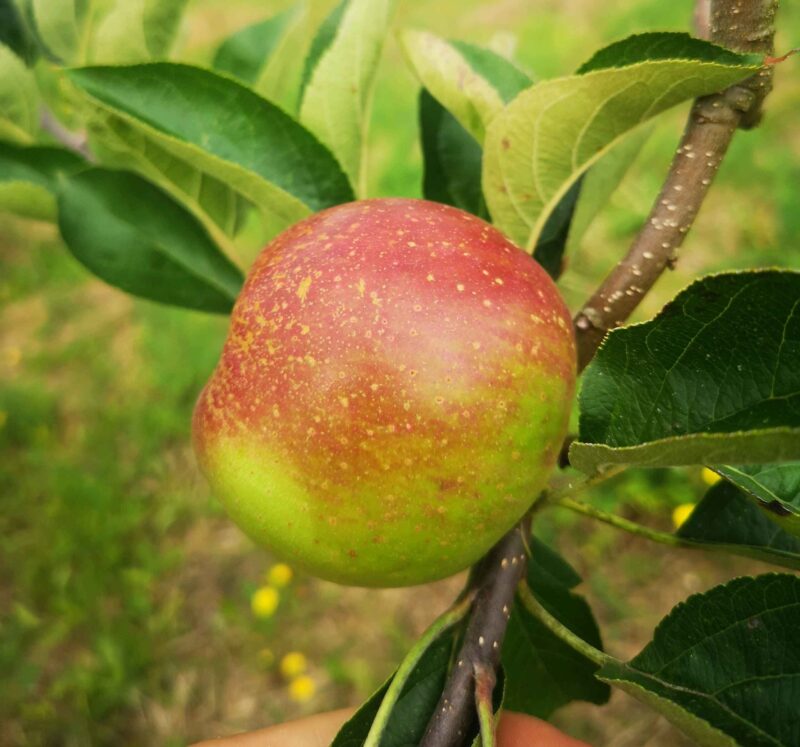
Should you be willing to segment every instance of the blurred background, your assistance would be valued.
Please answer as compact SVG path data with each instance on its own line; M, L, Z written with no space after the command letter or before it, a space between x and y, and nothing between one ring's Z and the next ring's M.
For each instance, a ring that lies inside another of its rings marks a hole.
M463 577L411 590L377 591L345 588L304 577L251 543L224 515L197 472L189 443L190 414L196 397L217 360L228 320L132 299L92 278L63 249L53 225L0 217L0 745L184 745L193 740L254 728L325 709L358 704L390 673L412 641L457 593ZM639 310L646 319L696 276L725 269L798 264L797 239L800 232L800 78L796 58L779 67L762 127L737 136L674 272L667 273ZM692 3L640 0L611 4L595 0L401 0L395 25L415 25L512 53L536 79L571 73L599 46L637 31L689 29ZM578 568L611 653L628 658L647 642L656 623L678 600L736 575L768 570L754 562L662 548L557 511L543 514L538 531ZM657 192L682 126L686 106L663 117L626 180L573 256L560 284L573 310L623 253ZM416 116L417 87L391 39L379 73L370 140L371 195L420 196L421 169ZM598 505L663 529L671 529L673 509L699 499L711 478L699 470L632 471L586 496ZM618 692L606 709L577 704L561 710L554 719L561 727L599 747L686 745L670 726ZM224 36L287 5L263 0L192 0L181 30L175 56L203 64ZM799 44L800 8L787 2L779 17L778 52ZM257 226L248 228L239 245L243 255L252 259L267 235Z

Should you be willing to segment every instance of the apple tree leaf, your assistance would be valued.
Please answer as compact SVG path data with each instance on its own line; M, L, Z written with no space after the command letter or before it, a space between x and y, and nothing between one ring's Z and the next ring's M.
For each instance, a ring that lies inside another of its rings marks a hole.
M444 687L456 641L456 630L450 629L439 636L424 650L406 680L383 729L380 741L382 747L402 747L419 744ZM342 728L332 743L331 747L361 747L372 729L375 718L391 684L394 674L353 716Z
M495 115L522 90L531 84L530 79L511 62L491 51L462 42L449 41L427 31L405 30L400 37L401 45L409 64L425 89L458 120L461 125L482 146L486 128Z
M255 85L272 54L278 46L290 22L296 15L291 9L266 19L242 28L223 41L216 51L213 61L213 67L221 72L230 74L249 86Z
M800 461L781 464L774 464L739 466L716 466L710 467L755 500L758 505L764 509L767 516L785 530L800 537Z
M28 65L32 64L38 56L38 47L35 39L14 0L0 0L0 44L8 47Z
M300 121L332 150L359 195L364 193L364 152L370 106L375 75L394 7L394 0L346 0L336 12L335 31L309 71L308 81L303 90L300 108ZM313 46L310 60L317 54Z
M224 235L230 237L235 234L238 219L241 213L240 197L226 182L198 168L194 163L179 157L143 131L120 117L99 111L92 119L90 143L92 150L105 166L136 171L164 189L188 208L201 222L218 243L225 243Z
M116 64L142 62L166 58L170 50L185 7L188 0L116 0L113 6L103 17L96 29L90 57L94 64Z
M800 272L763 270L722 274L701 279L684 290L651 321L611 331L585 373L580 398L579 440L571 445L570 462L581 471L592 473L609 464L632 464L651 467L692 464L735 464L748 461L768 463L800 459L800 310Z
M609 687L595 678L598 666L555 636L517 600L512 611L502 652L502 660L506 675L505 705L510 709L545 719L558 708L574 700L583 700L597 704L606 703L610 694ZM559 621L595 648L602 649L600 634L592 612L584 598L570 590L581 581L580 577L564 559L540 540L532 538L528 573L528 585L535 598Z
M800 651L795 636L800 626L800 576L768 574L757 577L739 578L701 594L694 595L674 608L655 630L653 639L640 654L627 663L613 662L605 664L598 674L602 680L621 689L659 712L698 744L707 747L792 747L800 742L800 715L797 696L800 677Z
M67 63L75 61L81 51L81 44L85 37L84 23L86 22L89 3L85 0L27 0L39 40L47 53L59 62Z
M800 540L780 527L777 523L770 519L766 508L761 508L734 485L726 481L720 481L709 490L676 533L680 538L702 545L713 545L736 554L747 556L800 571Z
M24 143L33 142L33 133L38 129L39 107L39 96L33 72L27 68L22 60L8 47L0 44L0 139Z
M9 211L22 216L42 220L55 220L57 215L56 196L59 174L69 175L86 167L86 162L73 152L62 148L45 146L20 146L9 143L0 142L0 210Z
M294 223L311 212L352 200L353 193L345 175L331 153L305 128L276 106L236 81L196 67L171 63L151 63L131 66L79 68L69 71L69 78L88 94L100 108L122 119L172 154L228 185L262 209L275 214L287 223Z
M423 178L423 195L426 199L452 205L487 220L488 216L481 189L480 177L482 150L475 138L425 89L421 89L419 100L419 117L424 169Z
M751 57L739 56L708 43L701 43L704 53L699 57L686 58L686 34L665 34L659 55L671 50L674 58L658 57L654 59L622 55L627 43L618 43L616 53L623 61L624 67L608 67L608 60L602 60L605 67L580 74L536 83L518 96L492 119L486 134L483 177L483 189L494 223L518 244L532 251L553 208L584 171L597 161L629 131L678 103L721 90L751 75L760 68Z
M168 304L218 313L229 313L243 281L242 273L219 250L197 219L166 193L134 173L93 168L61 181L58 201L60 231L71 253L86 267L101 279L131 294Z

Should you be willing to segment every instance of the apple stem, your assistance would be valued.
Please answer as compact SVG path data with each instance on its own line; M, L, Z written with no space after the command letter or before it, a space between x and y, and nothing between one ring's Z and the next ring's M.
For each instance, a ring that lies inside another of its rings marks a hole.
M737 129L754 127L760 119L762 102L771 89L773 67L765 66L753 76L721 93L697 99L690 112L684 132L665 181L647 219L624 258L616 265L574 319L580 371L588 365L607 332L622 324L630 315L666 268L674 268L678 250L693 223ZM707 29L710 41L741 52L772 54L774 47L774 22L779 0L711 0Z
M501 649L517 587L526 572L528 556L527 539L530 532L531 516L527 516L498 542L474 569L470 583L476 594L462 644L457 654L448 680L419 747L458 747L470 736L475 726L475 705L480 694L477 690L476 673L482 673L484 686L486 672L494 673L499 665ZM485 728L485 718L480 727Z

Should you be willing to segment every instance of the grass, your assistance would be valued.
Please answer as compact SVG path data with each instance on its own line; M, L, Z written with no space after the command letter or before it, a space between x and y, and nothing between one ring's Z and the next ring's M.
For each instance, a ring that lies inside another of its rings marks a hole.
M415 590L369 591L343 588L299 576L281 591L275 614L257 619L249 601L274 559L254 546L229 523L197 474L189 446L189 422L194 400L216 362L227 320L135 301L93 280L65 253L52 226L4 218L0 226L0 452L0 743L12 745L181 745L192 739L249 728L326 708L356 703L381 682L420 631L442 610L459 586L458 578ZM800 177L800 142L793 117L800 91L791 61L779 69L766 120L757 132L738 136L676 271L665 276L639 314L646 317L699 273L777 263L798 265L790 250L800 231L796 186ZM566 74L601 44L637 30L686 27L682 5L642 1L622 7L586 0L566 4L437 0L430 3L400 3L399 22L503 47L516 40L519 59L537 78ZM698 555L656 549L604 527L590 534L584 521L555 512L546 516L539 531L557 542L588 579L587 587L614 653L634 654L663 613L678 599L756 565L737 561L721 567ZM624 248L648 210L674 146L683 112L667 115L601 219L591 229L562 282L568 301L578 303ZM371 139L371 194L419 195L420 158L416 141L415 86L392 43L380 72ZM697 471L634 471L594 493L597 504L667 528L672 506L696 499L704 490ZM563 709L559 722L597 744L644 744L680 744L679 738L625 698L601 712L579 705ZM192 59L204 59L221 35L262 14L263 3L254 0L197 0L190 8L182 43ZM316 691L304 702L293 701L278 662L291 651L304 652ZM800 10L786 5L779 48L800 28Z

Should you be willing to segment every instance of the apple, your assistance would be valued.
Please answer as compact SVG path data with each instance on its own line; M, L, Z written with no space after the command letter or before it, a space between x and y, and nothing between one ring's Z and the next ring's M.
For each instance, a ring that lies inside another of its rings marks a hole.
M200 397L193 417L194 444L201 468L234 521L254 539L304 571L335 582L366 586L404 586L446 577L472 564L521 518L545 485L565 435L577 374L571 318L552 280L536 262L485 221L450 206L413 199L372 199L341 205L310 216L280 234L258 255L236 304L221 360Z

